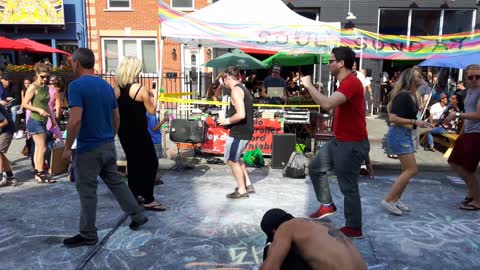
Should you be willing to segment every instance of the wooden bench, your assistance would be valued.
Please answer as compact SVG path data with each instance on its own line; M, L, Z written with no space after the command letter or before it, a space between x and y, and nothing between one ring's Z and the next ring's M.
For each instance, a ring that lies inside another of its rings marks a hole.
M448 148L446 152L444 153L444 157L447 158L449 157L455 145L455 143L457 139L459 136L458 134L444 133L446 134L437 134L432 137L434 137L434 141Z

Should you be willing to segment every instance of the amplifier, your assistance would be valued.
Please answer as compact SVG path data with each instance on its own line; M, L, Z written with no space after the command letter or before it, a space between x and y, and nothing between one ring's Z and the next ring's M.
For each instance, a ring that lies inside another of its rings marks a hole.
M307 109L298 109L294 110L287 110L285 113L285 118L284 123L289 123L306 124L310 124L310 111Z

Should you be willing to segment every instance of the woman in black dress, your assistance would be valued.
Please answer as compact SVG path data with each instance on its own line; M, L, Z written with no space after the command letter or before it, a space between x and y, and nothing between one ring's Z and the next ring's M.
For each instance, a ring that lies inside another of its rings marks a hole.
M137 198L142 197L139 202L143 201L143 205L146 210L157 211L164 211L167 209L155 200L154 195L154 183L158 166L158 162L152 140L148 131L146 113L154 114L156 110L156 105L150 100L150 91L137 82L139 75L142 70L142 64L141 60L135 57L125 57L119 65L116 71L115 79L116 83L115 92L119 106L120 118L120 125L118 133L121 144L127 157L128 179L128 183L132 192ZM157 100L158 92L155 92L154 100Z

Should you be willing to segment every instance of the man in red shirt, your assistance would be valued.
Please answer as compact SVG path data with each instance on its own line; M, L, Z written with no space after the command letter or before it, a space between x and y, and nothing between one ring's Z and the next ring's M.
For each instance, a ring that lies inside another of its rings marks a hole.
M366 127L364 93L362 83L351 71L355 58L355 54L350 47L337 47L332 50L329 66L330 71L340 83L337 91L328 97L316 90L311 81L310 76L306 76L301 79L304 86L309 92L316 103L324 110L334 109L333 132L336 137L322 146L315 157L311 162L309 168L310 177L313 184L317 199L320 203L320 208L309 216L313 218L322 218L332 214L336 211L330 191L327 175L327 171L333 171L337 177L340 189L344 196L344 213L346 221L346 226L340 229L346 236L353 238L363 238L361 204L358 183L358 178L361 165L367 159L370 148Z

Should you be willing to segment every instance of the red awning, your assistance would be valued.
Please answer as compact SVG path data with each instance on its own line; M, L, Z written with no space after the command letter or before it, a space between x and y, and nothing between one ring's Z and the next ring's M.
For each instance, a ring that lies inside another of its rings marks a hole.
M0 50L27 50L31 47L26 44L19 42L15 40L10 39L3 37L0 36Z
M29 39L23 38L25 39L17 39L16 41L20 43L22 43L28 46L28 50L27 48L26 51L35 52L54 53L60 53L70 55L70 53L57 49L41 43Z
M277 51L266 50L258 49L243 48L240 50L248 54L260 54L273 55L277 53Z

